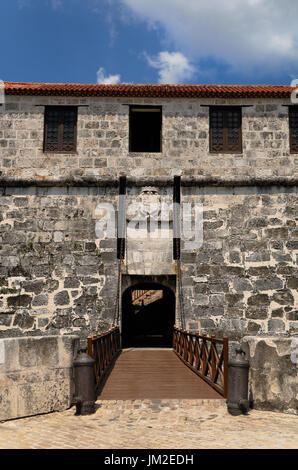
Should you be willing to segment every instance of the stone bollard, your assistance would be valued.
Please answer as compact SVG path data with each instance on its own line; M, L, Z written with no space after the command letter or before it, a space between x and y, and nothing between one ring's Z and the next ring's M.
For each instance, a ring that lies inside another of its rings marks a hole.
M95 402L96 398L95 393L95 375L94 368L95 360L89 356L86 352L87 348L80 349L76 358L73 363L74 369L75 395L73 404L77 405L76 406L76 411L75 415L87 415L95 413Z
M228 362L228 381L227 404L228 411L231 415L238 416L236 415L246 414L249 408L248 393L248 385L249 363L244 357L245 353L241 348L236 348L236 358Z

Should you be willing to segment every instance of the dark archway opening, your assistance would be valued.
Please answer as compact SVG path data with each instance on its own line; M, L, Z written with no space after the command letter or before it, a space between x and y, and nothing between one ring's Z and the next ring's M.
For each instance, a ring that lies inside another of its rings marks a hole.
M175 295L170 289L160 284L154 283L141 283L127 289L122 296L122 348L137 347L172 347L173 327L175 323Z

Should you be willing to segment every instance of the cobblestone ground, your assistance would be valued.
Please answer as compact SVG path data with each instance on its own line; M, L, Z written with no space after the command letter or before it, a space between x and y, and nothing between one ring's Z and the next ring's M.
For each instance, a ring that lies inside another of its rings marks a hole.
M224 400L138 400L136 401L98 401L95 414L87 416L75 416L75 408L60 412L4 422L0 422L0 449L298 449L298 416L292 415L252 410L246 415L235 417L228 414Z

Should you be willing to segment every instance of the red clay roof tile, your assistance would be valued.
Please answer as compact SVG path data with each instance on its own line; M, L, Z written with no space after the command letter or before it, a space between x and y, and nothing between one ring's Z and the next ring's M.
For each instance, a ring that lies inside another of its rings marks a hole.
M114 85L92 84L72 84L50 83L5 82L5 94L10 95L76 96L83 97L101 96L104 97L131 97L190 98L256 98L260 97L269 98L289 98L294 88L286 85L194 85L190 84L178 85L156 84L122 84Z

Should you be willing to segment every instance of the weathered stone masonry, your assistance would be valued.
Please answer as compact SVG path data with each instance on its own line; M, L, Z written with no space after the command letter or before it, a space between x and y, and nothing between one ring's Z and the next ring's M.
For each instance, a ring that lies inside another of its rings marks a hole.
M289 99L264 99L259 98L235 99L203 98L199 99L159 98L114 98L96 97L88 98L32 96L6 96L6 106L0 106L0 124L1 174L3 178L31 181L109 177L114 178L124 173L134 178L151 177L170 177L180 172L186 177L223 177L233 179L243 179L297 176L297 155L289 152L289 132L288 109L284 104L291 104ZM76 154L63 154L43 153L44 105L78 105L78 150ZM243 154L209 154L209 109L205 105L221 105L250 105L242 108ZM128 148L129 123L129 104L162 105L162 153L129 153Z
M197 249L189 249L182 235L181 248L182 294L187 328L230 337L231 354L236 343L241 343L250 361L250 393L257 408L297 412L297 171L298 155L289 152L289 119L290 91L284 88L248 87L196 89L190 87L110 86L90 87L6 84L5 105L0 106L0 337L9 342L16 337L34 337L41 344L40 337L75 335L84 343L88 335L106 330L114 320L119 285L116 239L103 235L99 237L96 228L101 216L98 211L100 204L111 203L117 211L119 176L127 175L127 204L138 199L144 188L155 185L161 202L172 201L174 175L181 175L181 203L201 204L203 208L203 245ZM177 267L171 256L173 240L145 239L128 241L125 261L122 265L123 289L144 273L174 290ZM43 153L45 105L78 105L77 153ZM242 105L242 154L209 153L209 105ZM129 153L129 107L133 104L162 106L162 153ZM176 323L180 318L179 290L176 289ZM6 416L20 416L25 413L19 411ZM4 366L9 372L14 365L9 363ZM51 402L51 410L59 405Z
M198 189L188 191L189 197L202 203L204 208L204 242L202 248L192 253L183 252L182 257L185 271L184 278L184 290L187 304L186 311L192 311L193 319L199 314L201 324L204 329L224 334L237 341L244 335L297 333L297 239L297 229L295 219L295 205L297 201L294 188L275 188L276 193L252 187L235 189L223 188L206 191Z
M204 245L197 251L186 251L182 243L183 294L187 321L209 332L228 334L232 340L239 340L244 334L297 334L297 189L293 184L297 175L297 154L289 154L288 99L153 98L31 96L8 96L0 111L1 176L3 182L1 203L1 297L0 336L67 333L74 332L84 338L89 333L107 328L114 317L117 280L116 239L97 239L95 234L96 208L100 202L111 202L117 207L117 178L125 173L131 180L131 188L138 194L142 184L158 183L170 196L173 176L179 174L191 183L182 187L182 202L202 203L204 207ZM242 108L243 154L209 154L209 113L207 104L250 105ZM58 105L78 105L78 149L76 154L43 153L44 109L45 104ZM162 106L162 153L128 153L128 104L139 104L157 104Z
M114 315L115 307L115 283L117 274L114 245L116 241L104 240L100 241L95 239L95 228L94 211L99 201L107 197L103 189L86 188L66 191L62 188L40 189L23 190L25 195L14 195L1 197L1 205L5 222L2 226L1 265L1 335L10 336L40 334L67 333L78 330L85 339L88 332L106 329ZM109 193L109 200L113 199L113 194ZM74 195L64 195L69 192Z
M229 336L232 353L235 343L241 342L251 362L251 387L257 407L294 412L296 405L297 366L293 354L297 338L297 252L297 172L298 154L290 154L288 106L291 97L209 97L185 97L104 96L57 96L54 91L44 97L41 90L38 97L30 93L19 96L10 92L5 96L5 105L0 108L0 337L78 335L83 343L88 335L106 330L114 322L118 290L117 242L115 238L96 236L96 225L100 217L96 208L103 203L110 203L117 209L119 176L127 175L127 204L140 196L143 187L155 186L162 201L170 201L173 194L173 177L181 175L181 203L201 204L203 208L203 245L197 249L188 249L182 236L181 247L182 293L187 327L212 334ZM134 276L138 274L171 276L171 287L177 273L176 264L171 258L172 242L158 239L127 243L127 257L122 266L122 274ZM72 154L43 152L44 105L78 105L77 153ZM242 105L242 134L243 152L239 154L214 154L209 152L209 105ZM162 153L129 153L129 104L162 106ZM266 379L272 370L272 387ZM177 323L179 323L179 302L177 302Z
M117 188L92 188L22 188L6 188L6 195L1 198L2 221L1 226L1 336L32 335L75 332L85 338L89 332L101 331L107 328L114 319L117 282L116 239L97 240L95 232L96 216L95 210L98 203L107 199L116 205ZM228 335L233 340L238 341L245 335L271 334L288 335L297 334L297 229L295 219L295 188L276 188L274 195L270 189L259 191L254 187L241 188L215 188L211 191L201 188L183 188L182 201L195 201L204 204L204 245L198 250L185 250L182 243L183 292L186 320L191 323L200 322L201 328L209 332Z

